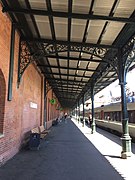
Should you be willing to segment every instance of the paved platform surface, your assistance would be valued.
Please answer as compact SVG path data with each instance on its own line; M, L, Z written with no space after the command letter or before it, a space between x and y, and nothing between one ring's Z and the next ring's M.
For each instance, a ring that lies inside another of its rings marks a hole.
M135 143L132 143L132 156L127 159L121 159L121 152L122 148L121 145L121 141L120 137L117 136L101 129L97 128L97 132L95 134L91 134L91 129L86 126L82 128L82 124L77 122L78 121L73 120L73 121L80 130L85 136L107 160L113 167L123 178L125 180L135 180L134 166L135 160Z
M97 130L98 132L92 135L90 128L86 127L82 127L82 123L78 124L74 119L71 120L69 119L65 122L61 122L56 126L52 127L50 132L45 140L42 140L40 150L38 151L23 150L6 163L5 165L0 168L0 180L120 180L124 179L129 180L135 180L134 169L135 158L134 155L131 158L124 160L120 158L121 147L119 144L121 143L120 138L102 130Z

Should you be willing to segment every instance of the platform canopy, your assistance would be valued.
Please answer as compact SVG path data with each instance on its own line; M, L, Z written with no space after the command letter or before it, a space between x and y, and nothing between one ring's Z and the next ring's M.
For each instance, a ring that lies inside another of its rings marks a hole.
M85 95L89 96L90 90L94 84L95 93L100 91L111 83L117 79L117 73L107 60L112 61L116 56L119 48L121 48L127 44L129 40L135 33L135 0L17 0L13 1L9 0L1 0L3 7L3 12L7 12L10 16L13 22L20 33L22 42L27 44L31 54L31 58L35 60L36 64L44 75L49 83L62 106L63 107L71 108Z

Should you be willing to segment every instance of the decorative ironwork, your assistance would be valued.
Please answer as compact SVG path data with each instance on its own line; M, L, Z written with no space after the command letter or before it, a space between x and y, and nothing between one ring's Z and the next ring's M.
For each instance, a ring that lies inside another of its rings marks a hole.
M48 55L57 53L62 52L66 52L70 50L71 51L87 53L87 54L91 54L102 59L103 59L106 53L108 52L109 48L96 47L92 47L79 45L67 45L58 43L40 43L41 42L36 43L39 48L33 53L30 52L29 47L30 45L31 47L33 42L29 41L30 42L25 41L21 41L20 48L19 66L19 69L18 82L20 82L20 80L25 70L32 61L35 61L44 57ZM42 48L41 45L41 44L42 44Z
M100 47L92 47L80 45L70 45L58 43L46 43L36 42L38 49L33 53L30 52L29 49L28 45L32 46L32 42L23 41L21 42L20 51L20 59L19 78L19 82L25 70L32 61L36 61L36 60L47 56L48 55L49 55L61 52L66 52L70 50L70 51L87 53L88 54L92 54L92 55L102 59L111 65L117 73L119 77L119 64L118 51L117 49L113 49ZM122 52L122 66L127 70L132 62L134 58L133 58L135 55L135 49L134 45L135 41L135 36L123 47ZM42 43L42 47L41 45ZM112 60L111 58L112 56Z
M48 92L53 88L48 84L50 83L46 82L46 92L45 96L47 96Z
M127 72L132 62L135 61L135 36L133 36L130 40L123 48L123 57L124 63L123 61L124 64L122 65L125 65L126 72Z
M106 63L107 61L113 68L116 72L118 75L119 73L118 63L118 59L117 54L112 60L106 59Z
M64 52L68 50L68 46L67 45L55 44L57 45L51 44L46 45L44 46L46 54L49 54L47 55L52 54L53 54L57 52Z
M20 83L21 78L25 70L32 61L32 57L30 51L29 53L29 49L27 43L25 41L21 41L20 44L20 48L19 52L20 50L19 61L19 69L18 82Z
M120 69L120 65L121 65L125 73L127 73L130 66L133 61L135 61L135 36L132 37L134 38L131 38L129 42L121 49L121 52L119 56L119 50L118 52L114 57L113 59L107 58L105 57L104 61L108 62L113 68L116 72L118 76L119 80L121 76L119 75L121 74ZM120 64L119 62L120 60Z
M129 54L126 62L126 70L127 72L132 62L135 61L135 45L134 45L132 50Z
M131 52L135 43L135 36L133 36L123 48L123 55L126 56Z
M44 57L44 56L53 54L62 52L66 52L70 50L71 51L77 52L81 52L94 55L95 56L102 59L105 55L109 49L109 48L96 47L92 47L79 45L68 45L56 43L50 43L52 44L47 43L43 43L44 50L40 48L33 54L35 56L33 57L39 58ZM40 43L38 42L37 44L39 45Z

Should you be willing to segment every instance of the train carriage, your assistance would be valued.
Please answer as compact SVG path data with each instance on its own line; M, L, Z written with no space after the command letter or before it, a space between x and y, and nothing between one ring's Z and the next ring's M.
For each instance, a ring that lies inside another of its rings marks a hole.
M117 121L121 121L122 117L121 119L121 103L119 102L120 103L115 103L99 107L95 108L95 117L96 119L107 120ZM129 119L129 123L135 123L135 102L131 103L127 103L127 107Z

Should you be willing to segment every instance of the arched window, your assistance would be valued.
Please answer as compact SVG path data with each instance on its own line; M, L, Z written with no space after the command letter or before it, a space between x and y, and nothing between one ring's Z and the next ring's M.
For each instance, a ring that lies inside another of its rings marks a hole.
M0 134L3 134L4 121L4 117L5 105L5 101L6 87L5 79L1 69L0 70Z

